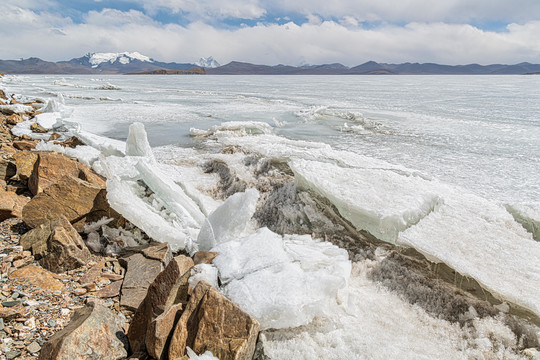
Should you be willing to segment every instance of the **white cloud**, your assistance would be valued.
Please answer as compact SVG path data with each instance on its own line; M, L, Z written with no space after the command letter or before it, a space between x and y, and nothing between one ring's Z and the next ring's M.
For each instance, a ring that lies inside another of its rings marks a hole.
M183 13L192 14L200 18L209 18L214 17L227 18L256 19L262 16L266 13L265 9L259 6L258 0L230 0L226 1L218 0L155 0L151 1L135 0L139 3L148 11L153 14L160 9L167 9L174 13Z
M384 62L434 62L450 64L483 63L516 63L524 61L540 63L540 46L537 40L540 29L540 21L508 25L507 31L499 33L481 30L471 25L461 24L410 22L405 26L383 25L373 29L365 29L353 26L354 20L342 18L343 24L331 21L314 21L300 25L291 22L282 25L272 24L261 24L234 29L219 29L198 20L185 27L173 24L165 25L156 22L146 15L137 11L106 10L88 13L83 24L73 23L70 19L47 13L38 13L0 4L0 12L6 15L0 33L4 43L0 50L0 59L37 56L47 60L65 60L95 51L106 52L136 51L161 61L193 62L203 55L212 55L222 63L235 60L267 64L285 63L294 65L304 62L313 64L341 62L347 65L357 65L369 60Z

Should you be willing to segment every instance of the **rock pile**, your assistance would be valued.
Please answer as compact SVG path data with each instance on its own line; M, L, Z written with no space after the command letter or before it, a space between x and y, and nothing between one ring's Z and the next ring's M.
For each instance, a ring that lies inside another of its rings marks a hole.
M23 358L58 359L188 359L195 354L211 353L220 359L252 359L260 327L256 320L222 295L217 289L203 281L190 285L188 281L196 264L211 263L217 254L200 252L192 258L183 254L174 254L167 244L150 242L141 246L125 248L116 256L107 256L91 251L86 243L85 227L105 217L111 219L107 226L114 227L131 225L107 203L105 180L83 164L56 152L32 151L37 142L27 137L16 137L9 130L22 121L34 117L39 107L36 102L20 104L0 91L0 254L0 351L6 359ZM75 146L81 142L73 137L61 145ZM34 126L33 132L44 132L39 126Z

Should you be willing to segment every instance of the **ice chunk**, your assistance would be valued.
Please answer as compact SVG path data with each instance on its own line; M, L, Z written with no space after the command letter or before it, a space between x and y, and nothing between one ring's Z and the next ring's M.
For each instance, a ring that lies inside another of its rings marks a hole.
M91 146L101 151L104 156L116 155L114 156L124 156L126 149L126 144L125 142L93 134L89 132L82 130L76 130L78 131L73 131L73 135L78 138L87 145Z
M259 321L263 329L294 327L307 324L316 316L322 316L336 307L338 291L346 287L350 275L351 265L346 251L328 243L315 241L309 236L289 235L286 239L264 228L252 235L235 241L224 243L213 249L220 253L214 261L224 285L223 291L227 296Z
M188 346L187 345L186 350L187 354L189 358L189 360L219 360L217 357L213 356L213 354L208 350L202 354L198 355Z
M152 150L148 141L146 132L143 124L136 122L129 126L129 132L128 137L126 143L126 149L125 154L129 156L143 156L154 160L154 156Z
M210 137L221 133L225 133L230 136L244 136L250 134L272 134L272 127L268 124L263 122L247 121L233 121L231 122L225 122L218 125L213 126L208 130L202 130L194 128L190 128L190 135L194 137Z
M76 148L66 147L50 142L40 141L36 146L35 150L53 151L67 155L67 156L76 158L82 163L88 166L92 166L92 165L99 157L101 153L96 149L92 147L88 146L77 146Z
M107 180L107 198L112 208L121 214L134 225L141 229L149 236L153 239L159 242L168 242L174 252L184 249L187 236L183 229L164 219L155 209L142 199L144 195L142 190L135 182L123 181L117 178L112 178Z
M180 187L171 180L156 167L151 165L143 161L137 163L136 168L139 172L142 179L151 190L165 203L167 207L177 215L179 219L185 226L192 227L199 229L205 220L205 217L195 202L189 197L185 193L181 187Z
M282 236L274 233L265 227L260 229L254 234L242 239L227 242L217 245L212 251L217 252L218 256L212 261L219 269L219 274L221 281L225 284L234 279L240 279L251 273L279 264L290 262L291 258L286 253L284 249Z
M259 192L255 189L249 189L244 192L237 193L229 197L224 203L208 216L207 220L203 224L197 239L199 250L207 251L219 244L231 240L240 235L244 230L248 222L254 214L259 196Z
M191 270L191 275L188 281L189 287L193 289L202 280L218 289L218 269L214 266L210 264L199 264L194 266Z
M295 179L299 187L312 190L329 199L336 207L342 216L349 221L359 230L366 230L378 238L384 241L395 243L400 232L417 223L434 209L442 201L436 193L429 191L428 181L418 177L405 177L393 171L374 169L364 169L343 167L333 164L304 160L294 160L289 164L295 175Z
M20 104L13 104L9 105L0 105L0 113L3 113L8 115L13 114L23 114L27 112L33 112L33 108L31 106Z
M36 122L40 125L46 129L52 129L53 127L61 117L60 113L54 112L49 112L51 113L46 113L38 114L35 118Z

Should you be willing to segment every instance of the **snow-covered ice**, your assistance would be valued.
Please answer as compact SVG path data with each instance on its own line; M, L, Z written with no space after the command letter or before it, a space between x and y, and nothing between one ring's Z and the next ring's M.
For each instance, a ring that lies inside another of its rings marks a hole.
M322 316L332 313L338 306L338 290L346 288L351 269L351 265L346 251L328 243L319 242L308 236L290 235L284 238L265 228L261 228L254 234L238 240L223 243L212 249L219 254L214 261L223 284L223 293L259 321L262 329L295 327L307 324L317 316Z

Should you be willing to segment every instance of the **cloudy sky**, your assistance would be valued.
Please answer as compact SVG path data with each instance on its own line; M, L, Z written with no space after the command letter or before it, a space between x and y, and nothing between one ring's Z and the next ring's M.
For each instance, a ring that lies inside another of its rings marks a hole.
M540 62L540 0L1 0L0 11L2 18L0 25L0 59L14 59L36 57L51 61L65 60L81 56L89 52L113 52L136 51L160 61L193 62L202 57L212 56L223 64L233 60L265 64L317 64L338 62L352 66L371 60L382 62L435 62L448 64Z

